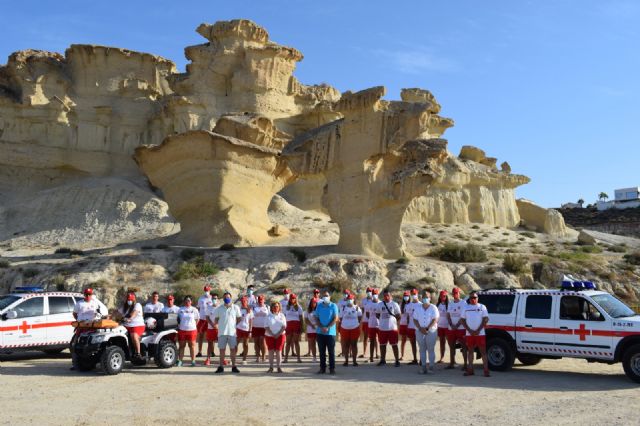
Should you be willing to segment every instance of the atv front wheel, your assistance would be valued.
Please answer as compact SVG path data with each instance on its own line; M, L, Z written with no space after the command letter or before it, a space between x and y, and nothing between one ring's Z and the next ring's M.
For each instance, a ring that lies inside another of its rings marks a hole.
M122 370L124 366L125 360L125 354L122 348L118 346L108 346L104 351L101 357L100 363L105 374L110 375L115 375L119 374Z

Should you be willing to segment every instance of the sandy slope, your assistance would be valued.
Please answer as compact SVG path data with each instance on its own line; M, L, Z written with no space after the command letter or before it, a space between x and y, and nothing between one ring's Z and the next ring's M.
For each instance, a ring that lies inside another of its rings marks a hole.
M212 424L220 420L235 424L318 424L323 421L335 424L426 424L437 420L438 424L580 424L637 425L637 409L640 405L640 388L624 376L620 365L589 364L581 360L544 361L536 367L517 367L509 373L493 373L493 377L463 377L460 371L437 371L435 375L425 376L417 374L416 368L404 365L400 368L363 365L357 368L339 366L336 377L315 375L316 365L307 360L302 364L288 364L283 375L267 375L265 366L252 363L241 367L241 375L215 375L212 368L188 367L161 370L149 367L128 370L119 376L108 377L98 373L77 373L69 371L69 359L63 356L45 359L21 355L1 358L2 393L0 391L1 424L152 424Z

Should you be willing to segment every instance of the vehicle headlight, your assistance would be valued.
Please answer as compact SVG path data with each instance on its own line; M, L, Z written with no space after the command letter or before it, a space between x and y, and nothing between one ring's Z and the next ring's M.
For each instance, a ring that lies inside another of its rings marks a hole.
M105 338L105 336L103 335L96 335L92 337L91 342L93 344L98 344L103 342Z

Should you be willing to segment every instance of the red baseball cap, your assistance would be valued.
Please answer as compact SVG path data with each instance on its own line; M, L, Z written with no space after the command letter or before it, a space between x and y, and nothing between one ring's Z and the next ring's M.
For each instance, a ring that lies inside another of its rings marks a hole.
M372 292L372 288L371 287L367 287L366 290L366 292Z
M135 301L136 299L135 293L131 292L130 291L127 295L127 301Z
M353 300L355 299L355 295L353 294L349 294L348 297L348 299Z
M439 294L439 298L440 297L444 296L442 295L447 296L448 294L449 293L445 290L441 290Z
M285 288L283 292L284 295L289 294L291 293L290 289L286 288Z
M294 299L298 299L297 298L296 294L292 293L291 293L289 297L290 300Z
M349 289L345 289L343 293L346 294L351 294L351 291Z
M409 296L410 294L411 293L407 290L405 290L403 294L403 296Z
M416 295L418 294L418 290L414 288L415 289L411 289L411 293L412 295Z
M315 294L319 294L320 292L320 290L316 288L316 289L313 290L314 295Z
M85 295L93 295L94 293L92 288L86 288L83 293Z
M211 286L209 284L205 284L203 288L204 291L209 291L211 290Z
M372 289L372 293L377 295L378 293L379 295L379 290L377 288L373 288L375 289Z

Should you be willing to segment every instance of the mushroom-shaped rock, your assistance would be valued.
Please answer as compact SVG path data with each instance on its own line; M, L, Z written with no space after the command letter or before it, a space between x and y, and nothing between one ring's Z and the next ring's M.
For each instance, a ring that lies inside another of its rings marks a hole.
M400 228L405 210L413 198L423 193L426 187L439 177L440 167L446 157L446 141L437 138L439 130L433 131L429 124L437 121L430 102L390 102L380 99L384 94L384 87L376 87L356 93L346 92L334 107L344 118L304 133L286 146L283 152L293 170L302 176L322 174L327 179L323 203L340 229L339 250L346 253L358 253L389 258L402 256L405 252Z
M275 194L294 179L294 175L280 156L279 148L283 143L284 134L278 132L269 120L262 117L222 117L214 128L228 134L203 131L192 131L168 137L160 146L144 146L136 149L135 160L154 186L161 189L173 215L180 221L182 232L177 236L181 242L210 246L231 243L235 245L256 245L263 244L272 239L269 232L273 227L269 220L267 212L270 201ZM251 138L249 142L235 136ZM272 235L285 233L282 229Z

